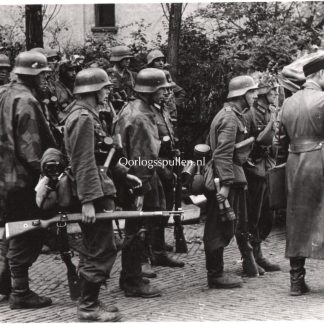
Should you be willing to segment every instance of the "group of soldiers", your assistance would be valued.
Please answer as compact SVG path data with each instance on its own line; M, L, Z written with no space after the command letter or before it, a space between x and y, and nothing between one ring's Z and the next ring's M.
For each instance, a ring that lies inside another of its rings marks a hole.
M77 312L79 320L94 321L117 321L120 317L117 307L105 305L98 299L100 288L108 278L117 254L112 222L107 220L96 222L96 212L115 209L116 202L125 210L161 211L173 208L173 176L172 168L149 169L142 166L135 166L130 169L118 161L123 156L130 160L138 158L149 160L167 159L176 142L174 127L176 120L176 105L183 100L183 90L179 87L173 92L176 85L172 80L169 72L163 69L164 55L158 49L148 54L148 65L137 74L128 69L132 53L127 46L117 46L111 49L111 59L113 66L106 71L97 67L97 63L76 73L75 65L70 61L57 62L58 57L53 58L40 47L17 55L10 84L5 80L1 88L0 117L1 122L0 161L1 170L0 193L2 222L49 217L50 213L35 203L35 187L40 177L45 171L45 163L61 155L57 148L63 151L70 165L77 201L73 207L82 213L81 231L83 240L78 268L81 290ZM167 221L163 216L148 220L126 220L122 254L122 268L119 284L127 297L151 298L161 296L161 291L150 284L149 278L157 277L151 266L184 267L184 262L176 260L166 253L174 248L165 244L164 232ZM10 309L46 307L52 303L50 298L39 296L29 288L28 272L31 265L37 259L47 234L45 230L25 234L7 241L1 240L0 293L9 297ZM160 154L161 139L167 137L170 147L167 155ZM111 149L119 147L107 167L106 161ZM4 69L9 76L10 65L5 65ZM119 137L122 145L117 145Z
M169 160L177 143L177 108L184 103L185 93L172 79L165 67L165 58L161 50L154 50L147 54L147 66L136 74L128 69L133 55L127 46L117 46L111 49L111 67L105 70L97 63L82 69L70 60L60 62L57 54L38 48L18 54L9 80L11 67L5 54L0 56L0 208L2 222L49 217L47 212L36 205L34 189L43 170L41 161L48 148L61 149L69 162L77 202L75 207L82 213L81 229L83 240L78 271L81 283L81 295L78 301L77 312L78 319L84 321L118 321L121 316L116 306L103 304L99 299L100 288L109 277L117 252L111 220L96 222L96 212L115 209L116 203L125 210L138 210L149 211L172 210L174 203L174 170L172 166L156 165L152 168L136 164L129 168L119 162L122 156L130 160ZM322 190L322 108L324 81L324 58L320 62L310 63L304 68L308 79L305 89L288 98L278 115L278 85L270 78L262 78L258 85L251 76L243 75L230 79L227 100L212 122L207 142L212 152L211 160L205 167L211 167L213 178L220 178L220 189L213 188L204 192L207 198L207 215L204 237L208 286L212 288L233 288L242 286L241 279L224 273L223 250L235 235L242 258L243 273L250 277L262 275L266 272L279 271L280 267L264 257L260 246L270 233L275 213L270 209L266 173L275 166L277 154L284 160L290 143L288 163L287 254L291 261L291 295L299 295L307 291L304 265L306 257L322 257L320 228L312 237L309 233L317 227L324 228L321 215ZM127 297L153 298L161 295L161 291L152 285L149 279L157 277L152 266L183 267L184 263L173 258L167 253L174 248L165 243L166 217L157 217L146 220L126 220L119 285ZM51 298L40 296L29 289L28 270L40 253L46 234L41 230L1 242L0 269L0 293L9 297L10 309L46 307L52 303ZM235 215L231 218L222 217L219 206L228 200ZM245 146L244 150L235 149L236 145L251 137L257 139L252 146ZM118 148L107 166L107 157L112 148ZM306 192L300 190L306 183L310 184ZM279 148L279 154L275 153L273 141ZM309 209L310 202L317 207ZM278 128L277 117L282 121Z

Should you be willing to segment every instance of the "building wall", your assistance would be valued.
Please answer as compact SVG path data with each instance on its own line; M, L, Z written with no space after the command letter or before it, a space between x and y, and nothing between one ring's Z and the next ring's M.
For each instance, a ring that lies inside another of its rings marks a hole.
M64 47L68 45L80 45L84 43L86 36L92 34L91 28L95 26L95 12L93 4L83 4L77 5L62 5L59 13L53 21L49 24L44 33L45 48L53 38L52 33L58 26L62 29L58 34L59 43ZM145 3L133 4L124 4L118 3L115 8L116 24L118 28L117 37L122 40L127 44L127 39L130 33L136 30L136 23L143 19L145 24L152 24L146 31L149 40L155 39L155 35L160 32L162 37L166 38L166 31L164 26L167 26L167 20L163 15L163 11L160 3L150 4ZM13 26L20 25L20 28L15 28L17 35L20 34L20 39L24 38L23 32L24 22L21 17L24 10L24 6L12 6L0 5L0 25L4 25ZM201 6L206 6L206 4L193 3L189 3L184 13L185 17ZM47 16L53 11L55 5L47 5ZM44 20L46 23L46 16Z

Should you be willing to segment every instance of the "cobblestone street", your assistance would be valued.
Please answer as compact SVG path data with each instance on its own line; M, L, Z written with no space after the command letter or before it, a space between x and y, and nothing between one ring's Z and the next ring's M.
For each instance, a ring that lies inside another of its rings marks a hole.
M289 272L288 261L284 257L285 234L283 228L276 228L264 245L265 254L282 265L282 272L268 273L261 277L255 278L244 278L244 287L240 289L224 290L212 290L208 288L206 280L205 261L202 242L203 224L185 226L187 240L190 242L188 255L175 254L176 257L185 261L186 265L184 269L176 269L156 267L158 278L151 280L155 285L163 289L163 296L159 298L148 299L134 298L126 298L118 286L118 282L120 267L120 254L114 267L111 278L106 288L102 288L100 296L103 303L116 305L120 308L124 321L194 321L237 320L283 320L324 319L324 266L323 262L314 260L307 261L306 266L307 273L306 279L312 289L312 293L299 297L292 297L288 296L289 282ZM58 254L41 255L30 271L31 275L31 287L39 293L49 296L53 299L53 306L39 310L24 310L16 311L10 310L6 302L0 303L0 321L5 322L71 322L76 321L76 304L69 299L65 268ZM231 273L241 274L241 261L235 241L225 251L225 270ZM167 229L168 242L173 242L173 229Z

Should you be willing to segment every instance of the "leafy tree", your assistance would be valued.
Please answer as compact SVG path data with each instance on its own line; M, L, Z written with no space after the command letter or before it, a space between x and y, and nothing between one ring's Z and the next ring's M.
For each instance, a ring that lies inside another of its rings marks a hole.
M185 110L179 112L182 145L187 148L199 141L203 141L207 133L211 120L221 107L226 99L227 85L231 78L238 75L267 70L277 71L294 60L300 51L307 49L313 44L320 45L321 29L324 24L323 11L323 3L297 3L263 2L247 3L229 2L227 3L212 3L192 15L183 21L180 43L178 68L179 72L178 83L187 91L188 101ZM195 133L191 132L194 124Z

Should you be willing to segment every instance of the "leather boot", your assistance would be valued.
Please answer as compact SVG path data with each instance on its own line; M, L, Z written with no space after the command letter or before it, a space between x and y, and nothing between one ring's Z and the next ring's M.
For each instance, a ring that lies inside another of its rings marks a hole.
M11 309L34 308L40 308L48 306L52 304L52 300L50 298L41 296L30 290L29 287L28 276L24 277L18 278L12 278L12 291L9 298L9 306Z
M119 281L119 286L121 290L124 290L124 282L126 281L125 274L122 269L120 274ZM149 284L150 282L150 280L149 279L142 276L142 280L144 284Z
M115 322L120 320L121 316L118 310L115 306L107 306L100 302L98 299L101 283L93 283L81 278L81 296L78 303L77 312L78 319L81 321L111 322Z
M8 297L11 291L11 276L9 268L8 260L6 256L8 251L8 242L1 240L0 241L0 300L2 299L2 300ZM2 294L3 298L1 298Z
M154 257L152 261L152 263L154 266L173 267L184 267L184 262L180 261L177 260L167 255L166 251L162 251L160 252L154 251Z
M236 234L236 240L242 257L243 263L242 261L243 272L246 276L251 277L255 277L259 276L259 274L258 267L253 254L253 250L248 240L245 236L240 233Z
M130 280L125 281L123 285L123 289L126 297L133 297L152 298L161 296L161 291L148 283L146 283L142 280L145 278L137 277L139 278L133 278Z
M224 273L220 275L222 276L216 277L208 277L208 284L209 288L216 289L227 289L238 288L242 287L243 281L237 276L232 276Z
M280 266L277 264L272 263L264 257L262 251L261 247L261 243L254 243L253 246L253 251L254 257L258 265L258 266L262 267L265 271L269 272L280 271Z
M290 264L291 268L290 273L290 279L291 283L290 294L292 296L299 296L304 294L310 291L310 290L306 283L305 282L305 274L306 272L304 267L305 263L305 258L290 258Z
M215 250L211 251L205 250L206 260L206 266L208 273L208 284L209 288L218 289L228 289L240 287L242 286L242 282L241 278L235 276L231 276L223 273L224 268L223 255L224 248L219 248Z
M0 297L1 295L5 296L9 296L9 295L11 291L11 276L8 263L8 260L4 257L0 255Z

